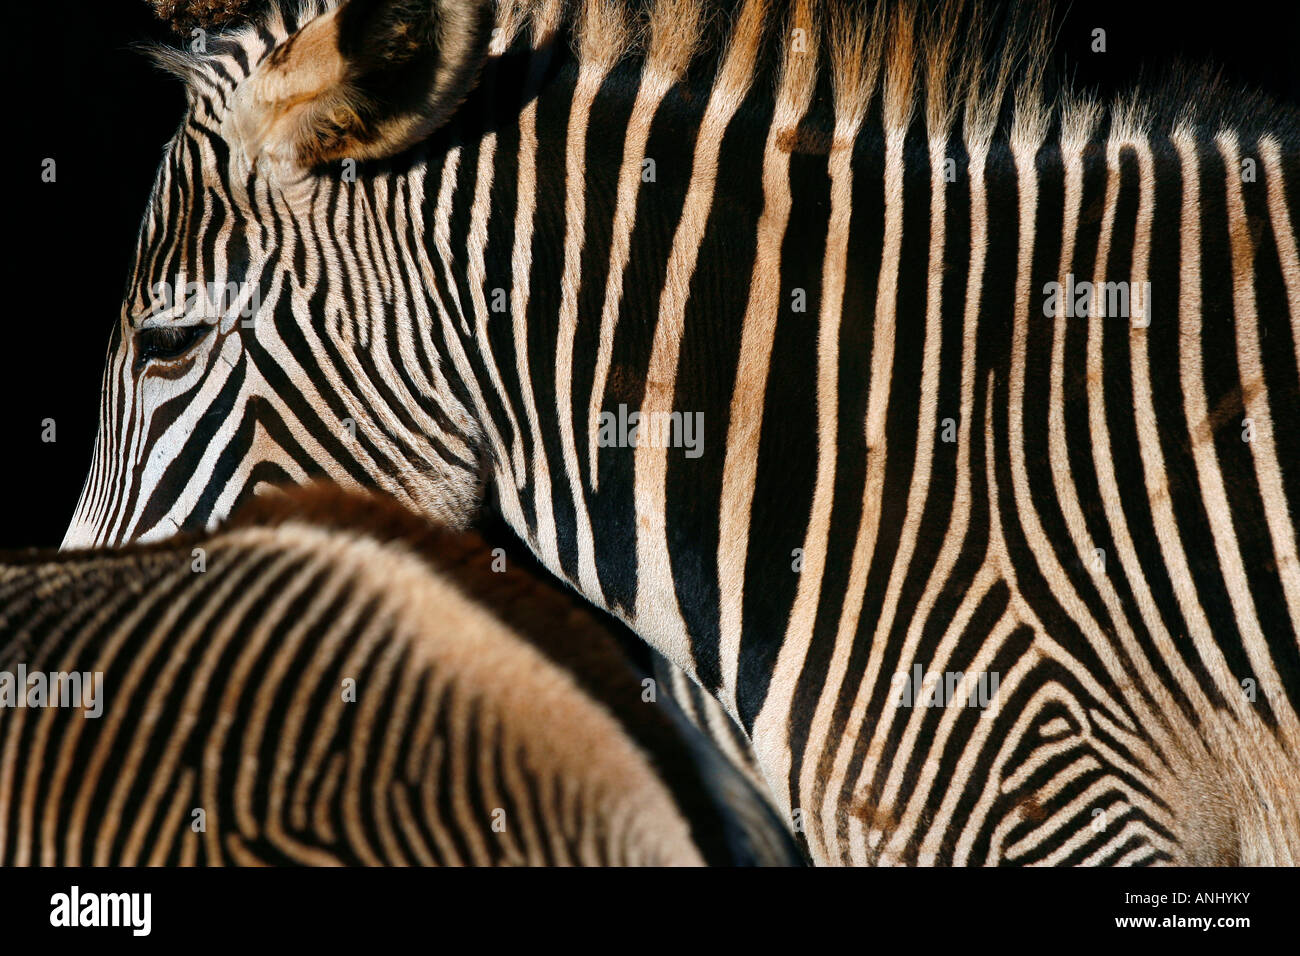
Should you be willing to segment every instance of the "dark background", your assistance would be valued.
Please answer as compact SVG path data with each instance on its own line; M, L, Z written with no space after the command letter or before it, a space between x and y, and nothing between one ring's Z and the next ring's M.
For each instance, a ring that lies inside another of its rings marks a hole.
M178 83L154 70L129 44L171 36L142 0L82 0L38 3L26 0L5 11L10 56L5 148L0 153L9 189L6 240L0 247L10 308L0 346L0 490L0 549L59 544L89 467L97 416L99 387L109 330L118 314L135 239L162 147L180 122L185 101ZM1061 26L1057 57L1081 85L1106 93L1128 88L1142 74L1178 57L1215 61L1230 76L1263 88L1279 98L1300 102L1300 2L1281 0L1274 6L1247 3L1206 5L1168 0L1078 0L1055 13ZM1107 53L1091 54L1091 31L1098 26L1107 30ZM56 159L57 183L41 182L42 160ZM57 441L42 443L42 419L55 419Z

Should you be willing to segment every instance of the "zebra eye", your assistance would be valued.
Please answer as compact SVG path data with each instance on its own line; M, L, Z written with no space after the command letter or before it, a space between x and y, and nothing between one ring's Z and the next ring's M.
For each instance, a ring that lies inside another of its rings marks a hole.
M183 355L197 343L211 327L207 322L184 326L156 326L137 330L137 354L140 362L173 360Z

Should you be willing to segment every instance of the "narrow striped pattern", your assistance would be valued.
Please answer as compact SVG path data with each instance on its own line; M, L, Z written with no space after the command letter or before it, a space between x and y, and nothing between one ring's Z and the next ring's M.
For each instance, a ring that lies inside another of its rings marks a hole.
M479 81L445 125L373 163L293 170L249 161L245 91L292 78L286 39L321 11L283 12L217 39L209 55L163 57L188 79L192 107L162 165L105 374L99 443L67 545L152 539L210 523L261 484L318 477L383 488L432 517L464 525L480 508L500 514L550 570L627 624L674 665L701 724L742 729L776 804L815 862L904 864L1262 862L1300 859L1300 567L1296 543L1300 450L1300 123L1295 110L1192 72L1105 104L1051 80L1048 12L1023 5L662 0L646 4L499 2ZM251 325L216 323L182 348L142 329L179 320L147 305L154 282L235 274L260 285L261 304ZM724 712L694 705L692 686L713 693ZM470 0L443 0L440 10L482 10Z
M693 865L744 859L726 855L722 822L663 711L642 699L643 688L599 623L523 569L494 570L498 558L478 535L437 531L389 505L311 491L206 537L63 556L32 554L0 561L0 861L7 865ZM736 805L756 808L738 827L762 862L789 861L782 830L762 815L763 802L736 794ZM25 680L18 693L26 704L39 704L22 674L85 674L87 698L64 696L63 706L17 706L9 681Z

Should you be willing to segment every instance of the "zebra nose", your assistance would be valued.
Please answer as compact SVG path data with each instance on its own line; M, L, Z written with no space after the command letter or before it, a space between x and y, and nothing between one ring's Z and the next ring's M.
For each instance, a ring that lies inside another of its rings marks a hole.
M67 530L60 546L60 551L68 551L92 548L97 544L94 526L78 518L74 518Z

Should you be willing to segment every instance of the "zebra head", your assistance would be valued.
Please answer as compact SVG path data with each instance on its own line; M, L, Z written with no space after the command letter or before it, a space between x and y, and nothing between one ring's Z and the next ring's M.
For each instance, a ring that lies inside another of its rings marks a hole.
M189 108L165 152L139 234L127 295L110 339L92 464L64 548L150 540L211 525L260 488L324 476L348 485L377 485L450 525L463 524L479 495L476 427L443 371L439 346L429 338L433 266L410 234L418 231L425 163L441 146L430 138L466 98L486 57L492 4L478 0L314 0L303 5L275 3L263 21L206 38L197 30L192 50L155 49L154 60L184 80Z

